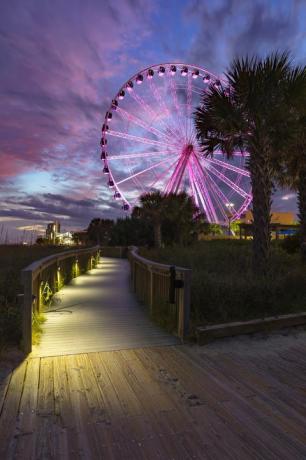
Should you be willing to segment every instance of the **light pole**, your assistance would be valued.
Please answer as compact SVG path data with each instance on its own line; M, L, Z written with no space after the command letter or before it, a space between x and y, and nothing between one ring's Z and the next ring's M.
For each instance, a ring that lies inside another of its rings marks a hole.
M225 204L228 209L228 215L227 213L228 219L228 231L229 237L231 234L231 223L232 211L234 207L234 203L230 202L229 202Z

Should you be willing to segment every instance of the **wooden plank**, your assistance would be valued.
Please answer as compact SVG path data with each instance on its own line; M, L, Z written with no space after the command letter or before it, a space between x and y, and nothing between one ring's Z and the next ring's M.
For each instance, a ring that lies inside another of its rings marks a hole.
M237 391L237 388L231 388L228 381L232 369L234 373L238 367L232 361L226 369L223 363L224 356L218 355L218 363L210 359L210 365L207 356L200 369L204 370L204 366L210 374L212 378L221 385L227 387L228 391L232 393L232 398L224 402L224 406L228 408L236 419L242 423L243 421L249 425L252 429L252 433L257 433L258 439L266 439L265 445L259 450L264 450L265 455L287 455L290 459L305 453L305 449L302 443L292 440L292 438L288 433L289 427L284 418L282 425L279 418L277 423L270 417L271 413L260 401L252 398L250 399L245 396L241 397ZM295 431L299 439L299 429ZM245 380L237 378L242 382Z
M36 436L35 431L37 427L37 414L38 386L39 382L40 360L39 358L35 359L30 359L28 362L19 410L19 416L16 425L14 439L15 443L14 452L14 458L22 460L29 459L34 457Z
M64 439L63 444L63 448L61 452L63 458L72 459L80 459L84 457L81 454L82 448L76 427L76 422L74 416L72 402L70 396L68 376L66 366L66 359L63 357L55 357L53 360L54 384L55 415L58 420L58 424L62 427L62 435Z
M66 450L63 446L65 445L65 436L63 436L64 432L62 431L55 413L54 384L54 373L53 358L42 358L40 361L40 374L38 390L37 415L37 423L35 447L35 458L62 458L61 453Z
M28 362L25 360L13 371L8 390L7 389L0 419L0 458L6 459L10 455L10 451L13 447L13 432L14 434L17 419L19 406L22 393L25 375Z
M228 337L238 335L247 334L264 331L269 331L306 324L306 312L299 313L266 318L247 321L227 323L208 326L197 327L196 330L197 343L200 345L204 345L217 338Z
M4 402L6 395L10 382L12 375L13 372L11 368L4 366L4 367L0 369L0 417L2 411Z
M276 444L272 427L269 426L270 431L263 429L264 424L268 425L267 420L263 419L252 407L246 407L245 402L242 398L237 397L224 382L224 377L220 380L218 380L203 368L197 367L193 365L187 360L182 363L182 355L177 353L173 350L165 349L160 352L167 361L170 374L176 374L180 381L186 385L186 390L192 381L192 390L195 396L204 408L207 404L229 427L233 428L243 442L249 444L249 451L255 454L259 451L265 452L266 457L272 459L276 455L282 455L281 452L288 452L292 457L292 452L284 442L280 448L280 442ZM229 438L223 437L223 445L227 444ZM235 450L235 445L229 444L227 448ZM202 413L201 409L197 412Z
M114 352L105 352L100 354L100 358L109 377L111 381L121 405L123 409L125 415L132 416L144 414L144 410L135 394L126 379L123 370L118 363L115 358Z
M86 394L86 385L83 380L81 374L82 369L76 356L68 356L65 358L68 380L69 398L70 396L72 410L75 421L75 427L79 441L79 445L80 447L78 455L82 458L101 458L103 451L103 439L101 439L97 426L94 422Z
M38 393L38 402L37 407L38 415L43 416L53 415L55 413L54 398L54 388L53 365L53 358L41 358L40 363L40 375Z
M91 353L87 355L96 379L97 385L103 398L106 410L109 417L122 417L125 413L120 401L109 376L107 372L103 363L103 359L101 359L100 353Z
M194 385L196 382L195 374L189 372L190 381L187 385L182 379L178 377L177 371L169 369L169 365L168 360L161 355L161 349L146 349L142 350L137 350L136 353L160 383L176 406L177 413L181 415L181 419L185 418L187 424L177 427L175 423L175 417L168 426L175 426L176 430L188 432L188 426L201 437L206 447L215 458L222 458L226 453L223 444L227 447L227 451L242 452L241 443L239 443L239 438L230 432L227 424L219 424L218 430L214 430L214 417L212 417L216 410L215 399L212 403L212 407L208 408L207 399L198 399ZM223 437L221 446L217 433L222 433ZM184 361L182 361L180 366L184 367ZM172 415L170 411L167 415ZM208 387L205 391L209 391Z

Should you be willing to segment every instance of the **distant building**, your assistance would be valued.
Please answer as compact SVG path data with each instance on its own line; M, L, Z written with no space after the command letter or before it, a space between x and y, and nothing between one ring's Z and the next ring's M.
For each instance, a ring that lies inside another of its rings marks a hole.
M74 244L73 238L72 237L72 233L70 232L63 232L65 233L61 233L57 234L56 244L63 245L70 245Z
M74 243L71 232L60 232L60 223L57 221L48 224L46 230L46 238L50 244L65 245L70 245L74 244Z
M57 235L60 233L60 223L57 221L50 223L47 226L46 233L46 237L49 242L55 244L56 242Z
M295 214L292 212L271 212L271 218L270 225L271 237L276 239L283 238L287 236L291 236L295 234L298 230L299 226L296 222L295 218ZM245 238L251 238L253 234L253 216L252 211L247 211L241 218L238 224L239 226L239 233L240 239Z
M292 212L272 212L271 215L271 222L272 224L293 225L296 223L295 216L296 215ZM253 222L253 215L251 210L248 210L241 216L240 221L241 223L250 224Z

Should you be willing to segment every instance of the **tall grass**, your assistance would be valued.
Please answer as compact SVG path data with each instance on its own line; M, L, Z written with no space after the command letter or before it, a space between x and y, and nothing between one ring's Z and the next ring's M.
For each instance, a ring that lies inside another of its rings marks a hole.
M21 276L20 278L21 270L34 261L52 254L64 251L63 247L45 247L33 246L11 245L0 245L0 351L5 346L12 344L18 344L21 337L21 302L18 302L18 294L22 293Z
M255 278L251 270L251 243L247 241L227 240L202 241L191 247L175 247L156 250L142 250L142 255L157 261L192 268L191 308L193 324L209 324L239 320L261 318L272 315L284 314L301 311L306 311L306 267L302 263L298 254L288 254L278 245L273 245L271 257L271 269L267 279L259 277Z

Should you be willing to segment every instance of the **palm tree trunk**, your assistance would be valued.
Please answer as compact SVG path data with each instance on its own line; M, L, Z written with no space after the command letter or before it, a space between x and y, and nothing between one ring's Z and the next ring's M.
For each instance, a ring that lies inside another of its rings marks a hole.
M301 243L302 255L305 262L306 262L306 166L300 170L298 185L298 202L299 218L301 230Z
M271 238L270 229L271 205L272 185L271 176L271 172L269 167L268 156L263 148L258 148L257 151L252 152L250 156L250 162L249 164L253 197L253 256L252 260L253 266L253 272L259 276L266 276L269 268L270 248L270 242Z
M161 229L161 221L160 223L159 221L154 223L154 243L156 248L161 248L162 244Z

